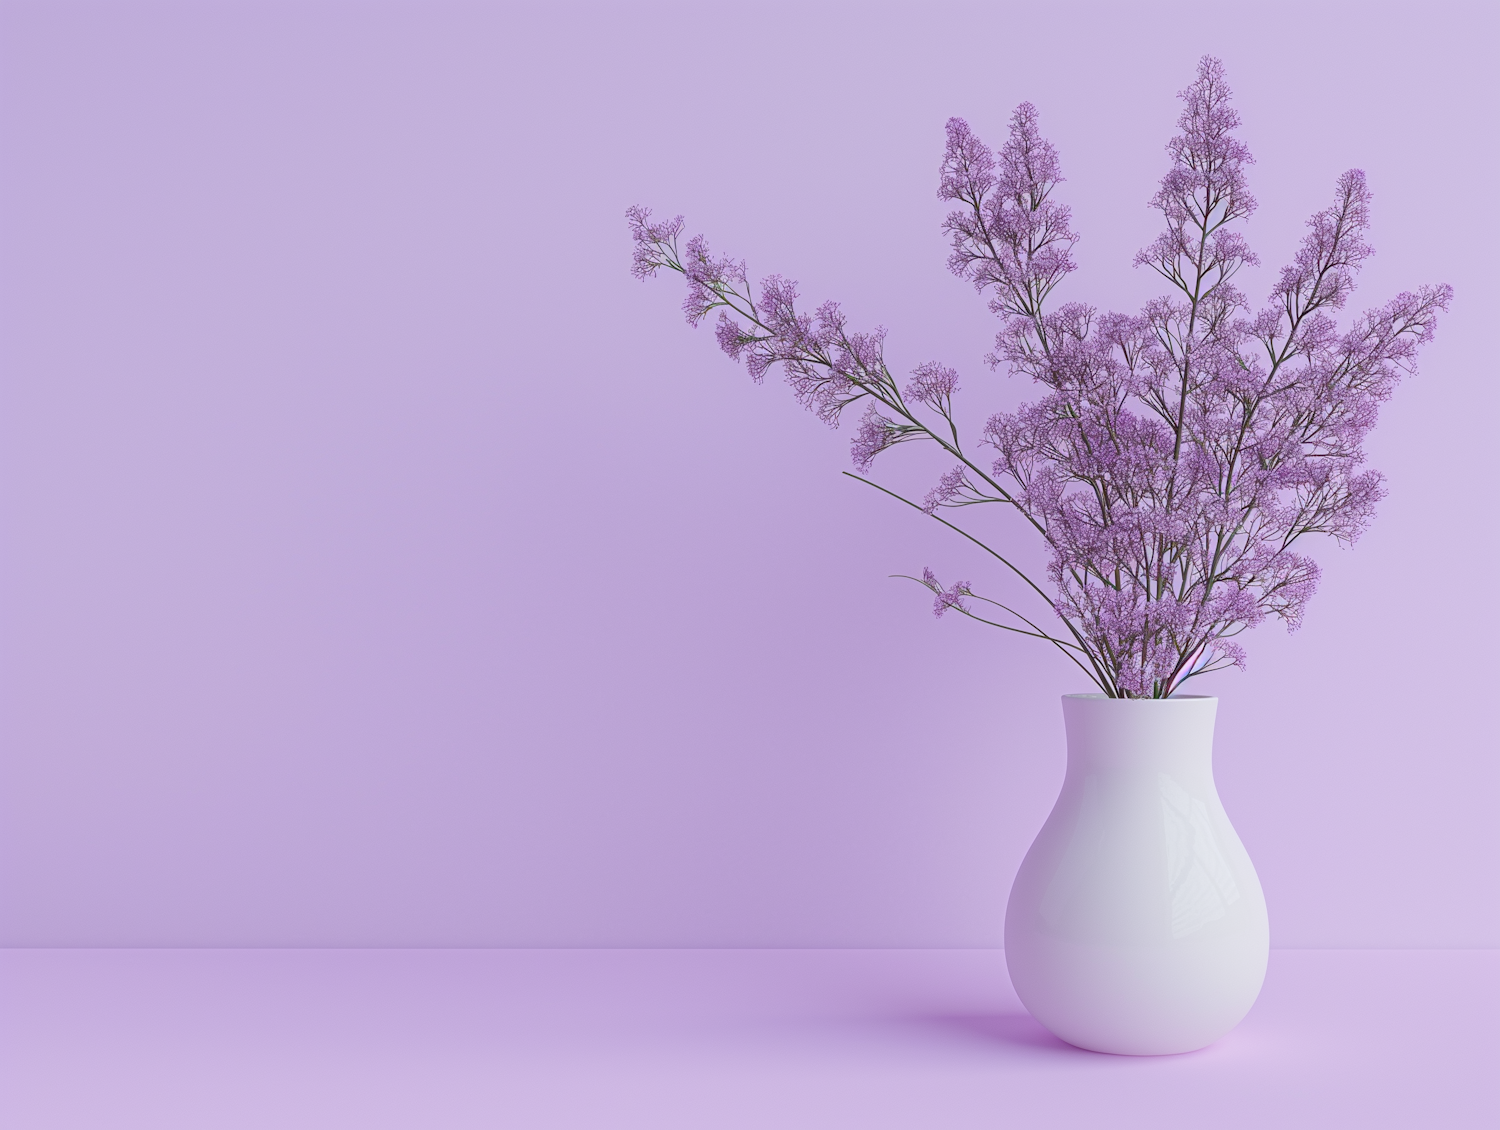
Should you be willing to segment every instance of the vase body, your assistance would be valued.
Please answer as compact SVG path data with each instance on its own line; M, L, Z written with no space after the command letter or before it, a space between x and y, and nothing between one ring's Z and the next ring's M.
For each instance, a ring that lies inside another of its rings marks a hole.
M1251 861L1220 803L1212 775L1212 741L1217 699L1198 696L1153 700L1070 694L1062 698L1068 750L1066 778L1056 804L1020 868L1010 896L1005 921L1005 957L1015 989L1028 1010L1059 1038L1085 1049L1121 1054L1170 1054L1204 1048L1241 1021L1261 990L1268 954L1268 923L1263 893Z

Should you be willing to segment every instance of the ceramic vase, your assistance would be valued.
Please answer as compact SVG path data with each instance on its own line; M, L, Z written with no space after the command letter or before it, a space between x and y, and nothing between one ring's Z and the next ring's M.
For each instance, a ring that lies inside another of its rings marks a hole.
M1220 803L1212 772L1212 745L1217 699L1198 695L1160 699L1113 699L1089 693L1063 697L1068 756L1062 793L1020 868L1009 899L1005 925L1005 955L1015 991L1034 1016L1062 1040L1092 1051L1138 1055L1174 1054L1202 1048L1223 1036L1243 1018L1261 990L1268 954L1268 919L1255 868Z

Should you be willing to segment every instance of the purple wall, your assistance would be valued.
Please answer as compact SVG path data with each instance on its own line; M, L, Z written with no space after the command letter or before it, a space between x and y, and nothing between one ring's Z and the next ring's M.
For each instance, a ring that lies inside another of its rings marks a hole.
M1495 739L1483 707L1495 674L1494 359L1483 343L1497 307L1492 8L1448 7L1260 7L1252 18L1001 4L856 16L832 8L580 9L548 17L496 8L5 6L0 29L0 939L11 945L997 945L1007 886L1062 777L1060 693L1082 688L1060 660L969 624L933 620L920 590L886 576L932 566L979 582L984 565L930 524L843 477L848 448L772 385L759 389L681 321L675 284L630 280L624 207L645 202L815 297L839 297L858 324L887 324L896 367L936 357L960 367L975 414L1025 393L981 365L995 323L964 284L946 274L935 183L945 117L959 113L996 144L1013 105L1031 99L1060 150L1082 243L1067 297L1133 307L1154 288L1128 259L1157 229L1147 208L1183 88L1203 51L1226 59L1262 204L1247 233L1268 264L1245 289L1261 294L1346 166L1364 166L1376 194L1375 246L1357 308L1421 282L1452 282L1458 302L1370 444L1392 487L1373 532L1353 552L1321 551L1326 581L1297 637L1268 626L1250 636L1251 671L1217 676L1220 787L1267 886L1277 944L1303 946L1495 945ZM884 473L921 490L936 467L898 451Z

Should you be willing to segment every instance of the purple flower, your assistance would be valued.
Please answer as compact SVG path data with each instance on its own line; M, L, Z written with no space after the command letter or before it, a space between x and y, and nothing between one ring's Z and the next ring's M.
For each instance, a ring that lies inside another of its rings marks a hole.
M873 461L878 454L902 440L903 432L899 425L882 414L875 404L871 404L862 418L851 445L851 455L855 466L862 473L868 473L871 469Z
M904 392L907 399L917 401L936 411L945 413L950 410L952 397L958 390L958 373L933 361L918 365Z
M931 515L941 506L948 505L960 495L966 484L966 468L961 464L951 469L942 476L936 486L927 494L921 507L924 512Z
M959 582L946 589L929 568L924 568L920 583L934 593L933 613L936 618L941 618L944 613L950 609L956 609L967 614L970 610L963 598L973 595L967 582Z
M631 270L635 277L642 280L655 274L659 268L670 266L670 260L663 255L663 248L675 248L676 240L684 227L684 218L679 215L670 221L654 224L650 222L650 210L637 206L627 209L627 217L635 245Z

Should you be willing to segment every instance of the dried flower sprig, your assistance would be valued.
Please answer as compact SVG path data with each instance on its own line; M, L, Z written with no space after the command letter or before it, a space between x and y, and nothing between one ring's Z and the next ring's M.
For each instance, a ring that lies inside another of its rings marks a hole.
M1384 492L1380 473L1365 469L1361 443L1452 297L1451 287L1434 285L1401 295L1340 329L1331 314L1344 306L1368 254L1369 190L1359 169L1339 177L1333 205L1310 218L1305 240L1258 313L1231 282L1242 267L1259 262L1233 225L1255 210L1244 172L1253 157L1232 132L1239 125L1219 61L1206 56L1182 97L1181 133L1167 144L1172 163L1150 203L1166 220L1162 234L1134 260L1161 275L1170 289L1136 315L1108 313L1075 302L1048 309L1050 295L1075 267L1069 209L1053 198L1062 177L1056 151L1039 133L1037 110L1025 102L1012 115L1008 140L996 155L958 118L949 121L937 195L955 205L943 226L951 241L950 270L973 283L1002 321L988 364L1030 377L1046 391L1038 401L988 419L979 439L997 455L983 460L966 449L953 415L959 374L935 361L918 366L903 388L884 363L884 330L853 332L836 302L800 312L795 283L773 274L752 289L743 262L713 256L701 235L678 247L684 221L652 222L648 209L629 209L637 278L673 269L687 280L686 316L693 325L718 309L718 344L758 380L779 363L798 401L833 426L852 404L867 402L850 449L861 480L924 512L981 548L1049 605L1064 629L1053 633L963 583L945 586L927 569L916 581L932 591L936 616L949 611L1056 645L1110 697L1167 697L1196 675L1245 663L1235 636L1273 616L1296 628L1320 575L1316 563L1293 547L1309 533L1351 544L1368 525ZM1013 507L1049 547L1048 590L980 538L940 516L938 510L991 503ZM878 454L918 439L938 445L955 463L919 504L865 478ZM975 600L1000 611L1010 622L976 613Z

